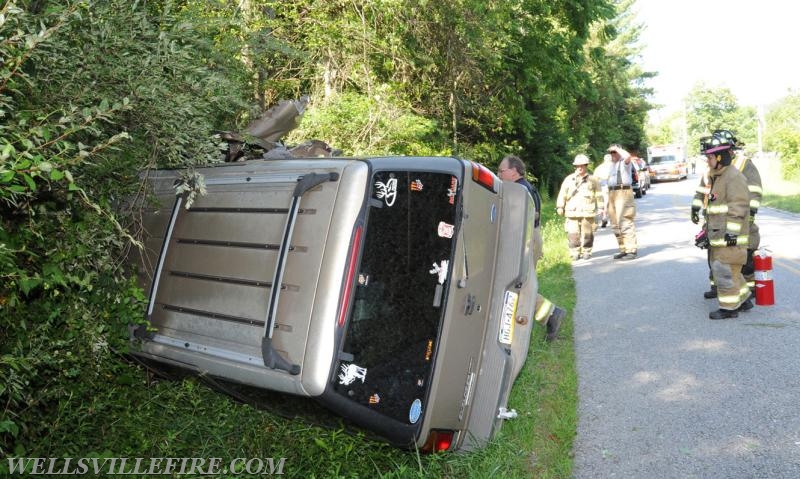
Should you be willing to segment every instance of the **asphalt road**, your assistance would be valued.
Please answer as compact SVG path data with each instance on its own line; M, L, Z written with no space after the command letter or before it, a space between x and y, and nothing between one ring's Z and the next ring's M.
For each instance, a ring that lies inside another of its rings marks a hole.
M593 259L574 263L578 302L574 314L579 400L579 423L574 449L574 478L800 478L800 216L762 208L757 218L763 243L774 255L775 306L758 306L733 320L709 321L708 313L718 308L716 300L705 300L701 294L708 288L706 253L693 246L693 237L700 228L689 221L689 204L698 179L692 176L686 181L654 184L648 195L637 201L638 259L624 263L610 257L619 250L610 229L598 229Z

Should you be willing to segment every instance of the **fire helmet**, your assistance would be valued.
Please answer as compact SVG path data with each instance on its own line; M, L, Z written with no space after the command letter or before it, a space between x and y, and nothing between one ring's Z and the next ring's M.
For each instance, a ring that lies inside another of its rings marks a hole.
M703 155L715 155L721 166L727 166L731 164L733 157L733 149L736 147L735 138L728 130L717 130L710 136L700 138L700 150ZM722 132L728 133L726 135Z
M736 138L733 133L729 130L714 130L711 135L718 135L729 140L733 145L734 148L742 148L745 144Z
M584 154L579 154L575 156L573 163L574 166L587 165L589 164L589 157Z

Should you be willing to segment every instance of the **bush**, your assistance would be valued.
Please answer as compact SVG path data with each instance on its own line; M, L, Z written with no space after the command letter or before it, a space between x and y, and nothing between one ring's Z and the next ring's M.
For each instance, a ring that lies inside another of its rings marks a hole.
M18 453L47 436L49 429L75 421L65 404L91 396L96 385L109 380L121 366L118 357L127 347L127 325L143 317L143 296L123 267L125 253L136 244L118 210L124 199L137 190L139 168L205 163L217 157L216 146L210 140L213 129L229 128L248 95L244 68L234 72L235 59L214 57L213 46L194 33L191 15L171 8L172 2L84 1L57 2L5 2L0 9L0 177L0 399L0 454Z

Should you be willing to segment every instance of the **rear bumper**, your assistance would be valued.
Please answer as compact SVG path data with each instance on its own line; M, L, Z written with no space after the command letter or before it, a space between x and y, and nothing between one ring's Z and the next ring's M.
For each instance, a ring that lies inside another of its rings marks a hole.
M665 173L663 174L657 174L651 178L651 179L655 181L674 180L678 180L684 177L685 176L679 173L675 174L669 174Z
M530 261L531 267L522 285L515 284L518 279L511 273L519 270L519 256L506 254L499 258L495 275L493 298L481 353L481 363L473 379L473 398L465 433L460 449L471 450L482 447L491 440L500 428L504 419L499 416L500 410L507 407L512 386L527 357L532 330L534 326L533 314L538 290L538 284L532 254L537 249L533 247L534 236L527 239L530 243L524 254L525 261ZM519 200L513 201L509 192L506 199L505 214L516 208L529 208L524 212L519 210L504 217L509 220L518 222L520 218L526 218L533 226L533 201L525 206L521 205ZM517 307L512 317L513 329L510 344L503 324L506 291L518 294ZM501 227L500 251L518 251L522 243L521 238L515 237L504 223Z

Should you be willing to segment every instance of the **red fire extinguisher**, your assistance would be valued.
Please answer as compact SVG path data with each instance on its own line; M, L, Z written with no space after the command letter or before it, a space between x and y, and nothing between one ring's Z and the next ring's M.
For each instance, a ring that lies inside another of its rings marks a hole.
M765 248L761 248L753 255L755 283L755 292L756 304L762 306L767 306L774 305L774 286L772 274L772 258Z

